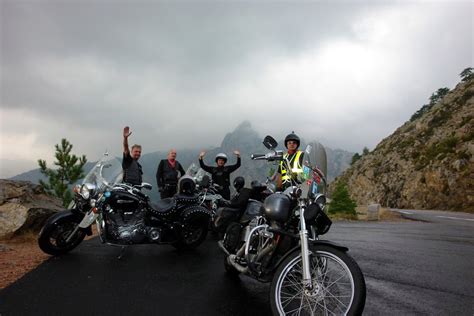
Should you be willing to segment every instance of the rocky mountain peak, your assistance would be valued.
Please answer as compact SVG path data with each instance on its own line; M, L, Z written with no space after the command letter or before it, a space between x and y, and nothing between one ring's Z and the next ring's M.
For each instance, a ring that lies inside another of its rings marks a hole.
M248 121L244 121L237 126L233 132L227 133L222 142L221 147L225 152L232 152L233 150L245 148L247 152L252 152L256 150L261 150L263 147L262 142L262 138L252 127L251 123Z

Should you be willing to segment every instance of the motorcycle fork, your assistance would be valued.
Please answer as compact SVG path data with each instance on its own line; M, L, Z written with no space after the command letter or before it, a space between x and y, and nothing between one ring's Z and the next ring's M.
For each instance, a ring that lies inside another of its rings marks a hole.
M299 232L300 238L301 251L302 263L302 282L305 287L310 290L312 289L312 281L310 267L310 252L308 244L308 232L306 228L306 224L304 218L305 206L301 204L300 210L301 208L300 219L300 234Z

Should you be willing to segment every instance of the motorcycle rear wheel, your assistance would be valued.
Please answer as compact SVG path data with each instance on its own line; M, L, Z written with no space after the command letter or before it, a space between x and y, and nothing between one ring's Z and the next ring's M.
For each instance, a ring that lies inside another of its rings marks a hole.
M301 253L297 251L290 255L278 268L272 281L270 302L273 314L278 315L296 314L301 315L361 315L364 308L366 295L366 289L364 277L356 262L346 253L332 247L318 245L311 248L310 267L313 289L307 290L302 283L302 266Z
M77 226L77 223L66 218L62 218L43 227L39 235L38 242L40 249L46 253L55 256L62 255L77 247L83 240L86 234L83 230L78 230L68 243L67 239Z
M198 247L205 239L208 233L209 217L208 215L202 212L198 212L200 207L190 208L185 212L192 215L188 216L180 232L180 236L178 240L172 244L175 248L180 249L192 249Z

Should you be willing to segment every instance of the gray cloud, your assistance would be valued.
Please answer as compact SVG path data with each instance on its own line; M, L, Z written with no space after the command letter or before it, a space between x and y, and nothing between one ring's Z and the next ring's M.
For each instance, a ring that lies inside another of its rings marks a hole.
M373 147L420 108L437 88L445 86L453 89L461 70L473 64L473 5L469 2L385 2L379 4L366 1L310 2L204 2L52 1L29 2L4 0L1 4L1 154L0 159L17 159L33 161L49 152L62 137L68 138L79 152L97 158L104 147L120 152L120 129L129 124L134 131L134 141L142 143L146 152L173 147L199 148L219 144L225 135L246 118L262 135L272 134L279 138L292 129L309 138L318 138L329 146L358 151L364 146Z

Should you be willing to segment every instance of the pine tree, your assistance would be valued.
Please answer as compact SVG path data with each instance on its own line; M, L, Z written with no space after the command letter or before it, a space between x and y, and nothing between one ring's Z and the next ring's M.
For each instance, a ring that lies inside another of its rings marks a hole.
M73 145L69 143L66 139L61 139L61 147L57 144L55 145L56 151L55 155L56 161L53 163L59 168L55 169L51 169L47 168L46 161L39 159L38 162L40 168L40 172L48 178L48 184L41 180L40 181L40 185L45 191L47 193L62 199L64 205L66 208L73 198L71 191L68 186L74 183L79 179L84 177L83 167L87 161L86 157L84 155L79 158L71 153Z
M351 165L352 165L361 158L361 155L359 153L355 153L352 157L351 161Z
M462 79L461 81L464 82L466 82L474 78L473 68L471 67L469 67L465 69L460 73L460 75Z
M337 182L337 183L333 193L332 194L332 199L329 205L329 213L343 213L351 215L356 215L356 211L355 209L357 205L350 197L347 187L345 183L341 181Z

